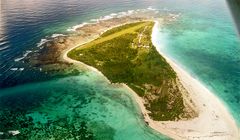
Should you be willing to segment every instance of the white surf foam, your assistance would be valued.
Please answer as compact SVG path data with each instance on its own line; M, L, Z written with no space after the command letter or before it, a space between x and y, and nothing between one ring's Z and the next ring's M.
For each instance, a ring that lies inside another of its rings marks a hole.
M0 42L0 46L3 45L4 45L8 42L5 41L4 42Z
M150 6L146 9L149 10L154 11L158 9L155 9Z
M23 59L28 56L28 54L32 52L33 51L28 50L22 55L24 56L14 59L15 62L21 61Z
M89 21L94 22L99 22L99 19L92 19Z
M148 9L144 9L130 10L116 13L112 13L108 15L99 17L98 19L92 19L88 21L90 22L84 22L80 24L74 26L67 29L67 31L72 32L76 31L77 29L82 27L87 24L89 24L98 23L99 21L108 20L114 18L120 18L126 16L132 15L133 14L137 14L139 12L152 11L156 11L158 10L151 7L146 8Z
M54 34L50 37L53 38L54 38L62 36L67 36L63 34Z
M10 69L12 71L23 71L25 69L23 68L19 68L15 67Z
M18 130L11 130L13 131L8 131L8 133L14 136L20 134L20 131Z
M40 49L42 45L49 41L50 40L45 39L41 39L41 40L38 44L37 42L37 47L40 47Z
M9 70L13 71L17 71L19 69L17 68L12 68Z
M0 48L0 52L1 51L9 48L9 46L4 47Z
M88 24L90 23L85 22L83 23L82 23L78 25L76 25L66 30L68 31L73 32L77 30L78 28L82 27L87 24Z

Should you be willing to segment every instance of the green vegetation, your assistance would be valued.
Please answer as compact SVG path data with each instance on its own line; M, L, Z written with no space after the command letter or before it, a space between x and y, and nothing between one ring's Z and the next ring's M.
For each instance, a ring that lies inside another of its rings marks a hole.
M108 30L101 35L101 37L105 37L109 35L113 34L123 29L124 29L135 26L140 25L145 22L133 22L135 23L130 23L123 26L121 26L114 28L110 30Z
M154 120L175 120L184 114L184 106L182 97L176 82L176 74L166 61L157 51L151 42L151 38L152 28L154 23L149 21L147 22L141 22L133 23L114 28L104 33L97 39L81 46L68 53L68 57L85 63L86 64L94 67L101 71L112 83L125 83L146 101L145 107L151 112L150 115Z

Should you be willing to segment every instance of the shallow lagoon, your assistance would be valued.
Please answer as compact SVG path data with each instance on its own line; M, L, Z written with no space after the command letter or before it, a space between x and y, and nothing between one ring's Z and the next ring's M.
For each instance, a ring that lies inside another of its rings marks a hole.
M57 138L75 138L74 134L78 136L92 136L97 139L124 139L135 140L148 139L167 139L167 137L163 136L147 127L147 126L143 120L139 109L130 93L126 89L109 84L102 76L93 72L85 72L81 74L82 75L44 82L19 86L1 91L0 101L0 105L2 109L0 115L2 120L0 121L1 131L6 132L10 130L19 130L21 133L15 137L9 137L12 138L44 139ZM82 130L84 128L80 125L86 124L86 132Z
M160 136L146 127L137 108L127 92L120 88L114 88L101 80L101 78L94 73L84 73L79 76L56 79L52 79L38 71L35 71L25 63L15 60L22 57L29 50L36 47L41 40L55 33L67 33L66 30L70 27L83 22L113 13L135 9L144 8L151 6L163 12L172 12L180 14L180 20L174 24L167 26L160 32L159 39L164 51L172 58L176 60L195 77L199 79L221 98L231 111L238 123L240 123L239 97L240 61L239 55L240 51L239 43L231 16L225 0L211 1L213 0L180 0L176 1L156 0L151 1L147 0L140 1L136 0L117 1L78 1L74 0L66 1L59 0L53 1L41 0L37 1L25 0L20 3L13 0L1 1L0 28L0 83L1 87L7 87L13 85L20 85L15 87L0 90L0 99L1 113L5 118L5 122L0 123L12 123L11 125L7 124L8 127L2 127L0 131L6 131L6 129L20 129L27 127L27 131L31 131L30 136L34 134L33 130L38 132L37 135L47 134L43 128L51 128L56 134L60 132L68 133L69 129L57 129L59 126L71 129L75 123L78 129L84 128L80 126L83 119L87 124L89 135L94 134L99 137L120 139L125 138L134 139L152 139ZM22 119L28 119L29 123L21 126L17 116L22 116ZM14 71L10 68L26 68L22 71ZM31 82L32 80L36 83L21 85L26 82ZM52 125L44 125L49 121ZM30 128L37 127L37 130ZM37 122L41 122L39 126Z

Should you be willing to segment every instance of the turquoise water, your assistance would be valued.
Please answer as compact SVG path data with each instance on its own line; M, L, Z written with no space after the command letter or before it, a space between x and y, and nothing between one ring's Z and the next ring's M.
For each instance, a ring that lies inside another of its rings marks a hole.
M24 85L15 87L10 89L1 90L0 101L1 110L0 113L1 115L0 130L19 130L22 134L12 138L23 139L31 139L70 138L74 138L74 133L78 136L82 133L81 124L86 122L87 134L93 135L94 139L114 139L118 140L127 139L131 140L135 139L139 140L152 139L167 139L167 137L163 136L147 127L142 117L139 109L135 102L133 102L133 98L126 89L109 84L102 76L97 74L94 72L83 72L80 76L70 77L50 81Z
M164 47L160 49L169 55L168 56L172 58L188 71L196 78L200 80L203 84L216 94L226 105L234 116L240 126L240 111L239 109L240 103L240 44L239 39L230 15L227 10L228 6L224 4L216 6L213 9L207 8L207 10L199 12L189 12L181 15L179 19L171 24L163 27L165 28L159 30L159 41L162 42Z
M240 104L240 51L239 40L229 11L227 5L224 0L151 0L139 0L89 1L85 0L81 1L73 0L66 1L58 0L54 1L40 0L35 1L31 0L1 0L0 19L0 114L0 131L5 133L10 130L18 130L22 133L14 137L6 135L0 137L22 139L46 139L63 137L72 138L77 135L83 137L102 139L134 139L138 140L143 139L168 139L168 138L148 128L141 117L138 107L128 91L121 88L110 85L97 74L92 72L82 72L79 76L60 78L50 77L46 74L36 70L23 61L15 61L15 59L22 57L29 50L36 49L37 44L43 39L55 33L59 33L68 34L67 29L72 26L113 13L135 9L141 9L151 6L161 12L168 13L176 13L180 15L177 21L167 25L159 32L159 39L163 46L162 50L175 60L216 94L224 102L231 112L239 125L240 123L240 112L239 108ZM18 70L10 70L13 68L25 68L22 71Z

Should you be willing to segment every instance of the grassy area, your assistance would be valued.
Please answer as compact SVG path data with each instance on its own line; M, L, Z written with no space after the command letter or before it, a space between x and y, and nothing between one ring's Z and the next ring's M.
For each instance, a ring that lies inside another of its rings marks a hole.
M68 53L68 57L85 63L98 69L113 83L125 83L147 102L145 105L148 110L151 111L150 116L155 120L174 120L184 113L184 108L182 96L176 84L176 74L166 61L157 51L151 42L151 35L154 22L147 21L145 22L141 22L133 23L114 28L104 33L97 39L81 46Z

